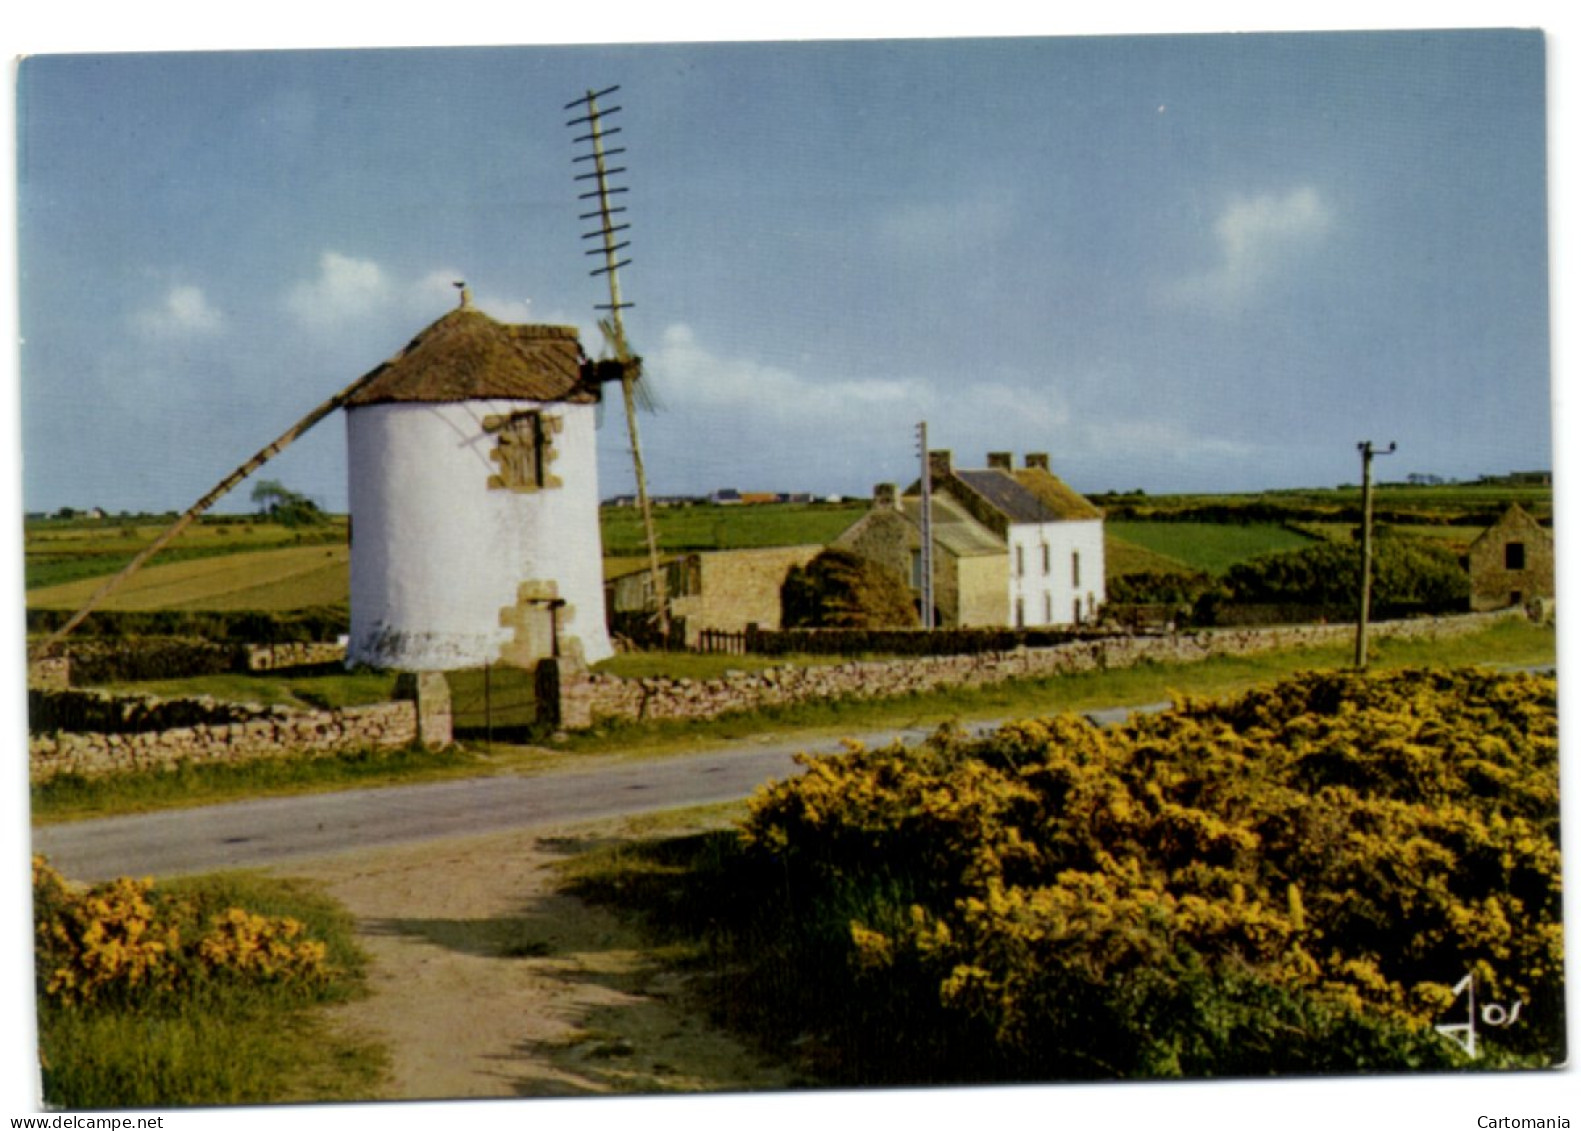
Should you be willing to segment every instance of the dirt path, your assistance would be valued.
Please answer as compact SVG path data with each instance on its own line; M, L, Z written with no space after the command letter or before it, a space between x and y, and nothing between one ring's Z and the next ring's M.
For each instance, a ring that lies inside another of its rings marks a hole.
M616 821L546 832L538 830L362 851L277 867L276 873L317 879L358 918L360 943L371 957L370 997L339 1009L334 1022L379 1040L392 1054L389 1077L377 1100L777 1089L791 1085L790 1073L761 1062L739 1043L682 1008L679 982L645 954L634 931L609 912L557 892L553 864L579 843L619 834Z

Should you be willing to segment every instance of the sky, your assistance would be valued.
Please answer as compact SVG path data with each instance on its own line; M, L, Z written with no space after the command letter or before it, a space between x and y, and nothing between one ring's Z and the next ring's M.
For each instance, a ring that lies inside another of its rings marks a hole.
M36 55L21 64L17 94L23 508L179 511L327 397L385 359L456 303L455 279L496 319L577 325L590 354L602 352L594 305L608 299L588 257L568 101L610 85L628 209L627 329L660 407L639 421L654 494L702 494L721 487L866 496L875 483L914 478L917 424L963 466L983 466L987 451L1049 452L1053 470L1081 491L1236 491L1360 482L1359 441L1399 444L1377 475L1464 478L1551 466L1545 43L1538 30L1059 36L459 48ZM346 507L344 423L332 416L261 473L338 512ZM599 441L602 496L635 486L619 399L607 405ZM216 509L252 509L246 483Z

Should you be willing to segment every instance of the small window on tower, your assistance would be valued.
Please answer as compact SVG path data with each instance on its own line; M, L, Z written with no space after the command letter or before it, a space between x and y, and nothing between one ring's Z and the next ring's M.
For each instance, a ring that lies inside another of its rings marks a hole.
M1523 543L1517 542L1506 543L1505 550L1505 568L1510 571L1526 569L1525 548Z
M484 419L484 431L495 435L495 446L489 457L498 465L498 472L489 478L489 488L519 491L534 491L560 485L560 481L549 474L549 467L555 455L553 437L561 423L560 419L535 411L523 411L502 417L492 416Z

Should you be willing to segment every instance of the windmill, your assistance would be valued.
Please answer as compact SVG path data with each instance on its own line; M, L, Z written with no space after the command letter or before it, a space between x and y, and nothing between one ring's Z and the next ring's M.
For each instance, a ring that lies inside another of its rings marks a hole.
M595 202L594 210L580 214L580 219L595 221L597 226L582 235L583 240L596 239L600 242L584 254L602 257L603 265L589 272L593 276L606 276L610 302L594 306L609 313L597 322L622 373L620 378L638 498L643 524L660 638L669 639L668 601L659 559L658 542L646 480L637 413L638 406L649 409L653 406L645 384L641 384L641 358L632 352L623 326L622 311L634 305L622 299L618 270L632 261L619 256L631 243L619 235L631 226L620 218L627 208L611 203L611 197L626 193L626 187L611 185L611 178L626 171L623 167L611 167L607 159L625 152L624 148L607 148L606 139L621 129L605 125L607 116L618 112L622 107L601 108L598 100L619 90L617 85L600 90L590 91L563 107L568 111L583 107L586 113L567 122L568 127L586 126L586 132L574 138L574 145L588 144L589 150L573 159L575 163L592 162L592 170L575 176L578 182L592 182L593 187L579 195L579 200Z

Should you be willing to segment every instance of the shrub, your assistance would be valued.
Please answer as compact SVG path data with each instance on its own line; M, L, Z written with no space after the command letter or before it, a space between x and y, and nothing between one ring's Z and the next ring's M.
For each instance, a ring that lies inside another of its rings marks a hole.
M303 982L317 980L327 975L325 944L305 936L303 924L291 917L268 917L234 906L206 916L194 902L157 893L151 880L122 877L84 889L72 888L42 857L33 857L36 987L40 998L69 1008L108 1002L133 1004L209 978L236 978L249 981Z
M778 928L798 938L778 960L816 962L830 1016L814 1022L843 1043L876 1042L894 1053L881 1071L898 1080L1120 1077L1446 1068L1466 1061L1432 1026L1451 1019L1460 977L1474 975L1479 1001L1523 1002L1520 1024L1478 1034L1494 1063L1551 1064L1564 1059L1555 686L1551 678L1472 671L1304 675L1223 703L1191 701L1106 731L1072 716L1014 723L981 740L943 732L919 750L854 748L843 757L807 760L807 773L759 792L744 828L744 866L774 898Z
M1223 583L1228 599L1238 603L1354 607L1359 603L1361 571L1357 547L1339 543L1320 543L1298 551L1263 556L1230 568ZM1374 610L1437 612L1464 610L1469 596L1469 577L1453 553L1422 539L1386 534L1375 540L1371 600Z
M914 627L919 623L909 590L900 576L847 550L829 549L816 556L804 567L792 567L781 586L782 624L787 628L812 627L869 629Z

